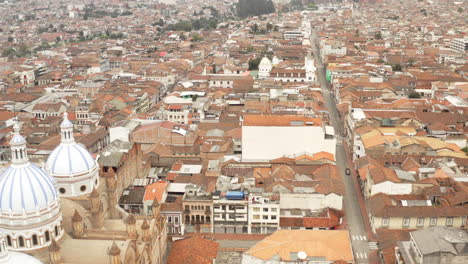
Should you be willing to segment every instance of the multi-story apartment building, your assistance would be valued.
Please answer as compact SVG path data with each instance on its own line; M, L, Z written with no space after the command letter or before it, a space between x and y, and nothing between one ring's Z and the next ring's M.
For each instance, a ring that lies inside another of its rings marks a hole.
M188 185L182 200L185 228L189 232L193 232L196 228L200 228L200 231L206 232L210 232L213 221L212 220L212 194L204 192L201 188L195 185Z
M466 37L464 38L455 38L451 40L450 47L451 51L455 53L462 53L462 54L468 51L468 38Z
M213 198L213 227L212 231L216 233L248 233L248 205L249 201L242 191L229 191L223 194L218 191L214 193Z
M248 233L258 233L267 234L272 233L278 229L280 221L280 210L279 199L277 199L269 193L252 193L249 195L248 210Z

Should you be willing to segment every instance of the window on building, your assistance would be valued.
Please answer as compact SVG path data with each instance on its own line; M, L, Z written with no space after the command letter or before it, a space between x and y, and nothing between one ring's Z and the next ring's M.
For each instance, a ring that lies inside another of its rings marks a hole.
M174 216L176 217L174 217L174 221L177 225L179 222L179 217Z
M263 208L263 212L268 212L268 208Z
M45 241L48 242L50 241L50 235L49 231L46 231L45 234Z
M170 216L168 216L168 223L171 223L172 221L172 217Z
M266 215L265 215L261 218L264 220L268 220L268 216Z
M271 212L277 212L277 209L275 208L271 208Z
M383 218L382 219L382 226L384 227L388 227L389 225L389 218L385 217Z
M19 245L19 247L24 247L25 246L24 242L24 238L23 237L19 237L18 239Z
M419 226L423 226L424 224L424 218L423 217L419 217L417 220L417 225Z
M410 224L410 218L408 217L404 217L403 220L403 227L408 227Z
M59 235L59 231L58 226L55 226L54 229L55 233L55 237L58 237Z
M453 224L453 217L447 217L446 220L446 226L452 226Z
M253 219L257 220L260 219L260 215L253 215Z
M430 221L430 225L433 226L437 225L437 217L431 217Z
M253 210L253 212L259 212L260 210L260 208L256 207L254 207Z
M32 237L32 242L34 246L38 245L38 239L37 235L34 234Z
M7 239L7 245L11 247L12 245L12 241L10 236L8 234Z
M277 216L276 215L272 215L271 218L271 220L276 220L277 218Z
M211 211L211 210L210 206L206 206L205 209L207 211Z

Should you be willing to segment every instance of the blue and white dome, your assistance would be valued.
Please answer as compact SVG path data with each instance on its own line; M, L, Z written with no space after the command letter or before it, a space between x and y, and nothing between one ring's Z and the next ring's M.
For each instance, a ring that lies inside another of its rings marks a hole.
M61 132L62 139L60 145L55 148L51 154L50 154L45 167L48 172L53 176L57 175L64 176L70 176L79 175L88 172L96 167L97 163L86 149L82 145L75 142L73 134L73 124L68 120L66 112L64 115L64 119L60 126L62 131Z
M23 214L47 208L57 201L58 197L55 187L54 179L47 174L43 169L29 162L26 146L26 141L19 133L19 126L15 123L15 133L10 142L12 154L12 162L11 166L4 170L0 177L0 212L4 213L6 212Z
M62 217L59 197L56 188L54 179L47 174L43 169L29 162L25 139L20 135L18 122L14 126L15 132L10 142L12 162L10 166L1 173L0 178L0 228L4 230L8 240L8 246L19 251L26 251L40 249L48 246L51 242L52 236L58 239L63 235L61 224ZM18 255L14 254L9 256L15 258L20 262L9 262L12 263L38 263L36 262L27 262L27 256L20 254Z
M45 169L56 181L60 196L70 197L77 196L89 193L98 185L98 167L97 163L83 145L76 143L73 134L73 124L68 120L67 113L64 113L64 118L60 126L61 130L61 144L55 148L50 155L45 165Z
M96 161L92 157L88 151L80 144L74 143L76 144L61 144L55 148L49 157L46 163L46 170L53 176L58 175L71 176L81 174L90 171L96 167Z
M58 198L57 192L54 185L54 181L42 168L30 163L25 166L17 167L12 165L4 171L0 177L0 211L5 212L19 213L28 212L33 212L40 209L47 208L55 202Z

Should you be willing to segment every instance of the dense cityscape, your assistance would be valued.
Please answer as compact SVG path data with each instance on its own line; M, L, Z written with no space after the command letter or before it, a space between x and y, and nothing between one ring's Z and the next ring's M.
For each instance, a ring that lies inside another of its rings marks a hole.
M0 264L281 264L292 263L317 264L373 264L468 264L468 2L464 0L153 0L124 1L0 0Z

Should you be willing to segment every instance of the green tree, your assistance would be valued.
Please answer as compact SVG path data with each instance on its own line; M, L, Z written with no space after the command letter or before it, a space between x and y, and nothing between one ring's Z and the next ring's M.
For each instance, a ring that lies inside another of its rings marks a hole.
M464 13L462 12L464 11L462 7L459 7L457 11L460 13Z
M262 58L261 57L257 57L257 58L249 60L248 65L249 63L249 70L258 70L258 67L260 62Z
M418 92L414 91L413 91L409 94L409 98L416 99L422 98L421 97L421 96Z
M191 37L191 41L194 42L202 41L203 40L202 36L201 36L198 34L193 34Z
M237 6L237 13L239 17L257 16L265 14L267 14L275 12L274 4L273 4L272 0L239 0Z
M374 36L376 38L374 39L381 40L382 38L382 36L380 31L379 31L377 32L376 32Z
M399 63L397 64L392 65L392 69L394 72L397 71L401 71L402 69L402 67Z
M4 49L1 56L4 57L8 57L10 58L15 56L16 50L14 48L10 47L9 47L5 49Z

